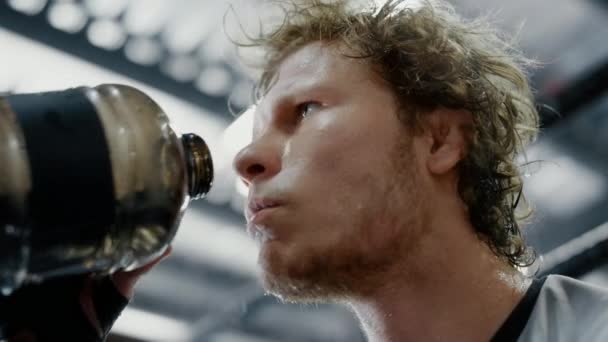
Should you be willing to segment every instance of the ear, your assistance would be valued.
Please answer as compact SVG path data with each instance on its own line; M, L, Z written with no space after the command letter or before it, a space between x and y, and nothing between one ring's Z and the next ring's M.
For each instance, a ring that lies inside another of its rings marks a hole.
M428 114L425 127L425 133L428 143L427 160L426 165L431 174L440 175L447 173L454 169L465 156L467 152L468 141L470 141L472 132L472 119L471 115L468 111L460 110L452 110L444 108L439 108Z

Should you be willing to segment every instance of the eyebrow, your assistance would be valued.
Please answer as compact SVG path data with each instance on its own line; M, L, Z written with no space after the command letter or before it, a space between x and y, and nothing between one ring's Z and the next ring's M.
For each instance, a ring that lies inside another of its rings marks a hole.
M299 85L295 86L291 89L284 93L278 95L271 104L271 109L275 110L278 106L279 108L288 103L294 102L301 97L304 98L311 98L307 100L310 100L315 97L317 98L322 97L326 98L336 94L338 88L333 85L313 83L306 85Z

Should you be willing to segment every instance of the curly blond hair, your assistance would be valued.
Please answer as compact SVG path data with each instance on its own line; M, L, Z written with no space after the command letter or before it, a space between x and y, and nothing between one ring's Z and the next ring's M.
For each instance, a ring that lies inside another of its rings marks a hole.
M467 21L458 16L450 5L442 1L424 0L412 7L402 0L390 0L381 6L373 4L355 9L347 1L293 0L288 2L280 1L285 14L282 24L251 39L249 46L262 47L266 54L256 92L258 99L271 87L281 61L292 52L312 42L342 43L352 53L347 57L367 59L372 67L392 88L401 106L400 119L414 129L419 128L425 114L440 106L452 109L465 110L472 114L473 132L467 155L459 165L459 193L468 210L471 222L478 234L498 256L513 266L529 266L534 260L534 251L524 243L520 227L522 219L530 215L531 210L522 195L522 179L516 158L528 143L534 140L538 131L539 119L525 71L534 63L527 59L507 40L490 27L485 19Z

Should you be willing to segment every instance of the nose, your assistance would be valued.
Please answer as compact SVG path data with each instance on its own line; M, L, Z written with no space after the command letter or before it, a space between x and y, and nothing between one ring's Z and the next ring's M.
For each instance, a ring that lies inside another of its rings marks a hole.
M281 168L281 161L277 146L275 146L269 141L258 141L250 144L241 150L236 156L233 163L234 169L247 185L253 182L270 178L278 173Z

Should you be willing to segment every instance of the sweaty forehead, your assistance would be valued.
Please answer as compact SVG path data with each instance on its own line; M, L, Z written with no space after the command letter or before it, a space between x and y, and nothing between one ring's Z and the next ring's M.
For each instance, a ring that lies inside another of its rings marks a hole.
M327 71L330 66L337 66L339 57L334 48L320 43L312 43L297 50L285 58L281 63L277 71L278 82L275 86L281 83L288 83L295 78L308 78L320 75Z

